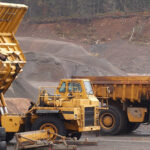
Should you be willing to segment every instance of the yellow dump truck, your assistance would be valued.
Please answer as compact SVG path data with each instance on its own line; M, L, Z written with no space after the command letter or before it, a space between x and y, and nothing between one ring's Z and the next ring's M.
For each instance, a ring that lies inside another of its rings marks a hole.
M105 77L107 76L101 77L93 77L95 76L87 77L89 76L79 77L73 77L75 78L85 78L90 79L93 85L93 89L96 97L99 99L102 104L109 105L109 109L107 110L102 110L100 113L100 124L101 128L100 133L103 134L108 134L113 135L118 134L122 132L130 132L138 128L141 122L142 123L150 123L150 76L126 76L128 77L115 76Z
M91 84L88 79L62 79L58 87L57 88L49 87L41 87L39 91L39 97L37 103L31 105L28 111L24 114L12 114L8 113L7 108L5 101L4 94L21 71L26 62L25 58L21 49L15 37L15 34L22 19L26 12L28 7L24 5L3 3L0 3L0 123L1 127L5 128L6 134L7 132L6 138L7 142L13 138L14 133L22 131L39 130L49 129L51 132L60 134L65 136L74 137L80 138L81 132L90 131L100 130L99 121L99 100L95 97L93 93ZM50 139L55 139L57 135L52 134Z

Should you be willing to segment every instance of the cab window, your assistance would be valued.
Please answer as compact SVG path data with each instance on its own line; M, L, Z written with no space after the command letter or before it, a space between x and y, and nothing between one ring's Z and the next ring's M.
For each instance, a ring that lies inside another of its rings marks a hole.
M66 84L67 83L63 82L59 90L60 93L65 93L66 91Z
M82 89L80 83L71 82L69 83L68 84L68 91L71 92L80 92L78 93L82 92Z
M85 88L88 95L93 95L94 94L93 91L91 84L89 81L84 81Z

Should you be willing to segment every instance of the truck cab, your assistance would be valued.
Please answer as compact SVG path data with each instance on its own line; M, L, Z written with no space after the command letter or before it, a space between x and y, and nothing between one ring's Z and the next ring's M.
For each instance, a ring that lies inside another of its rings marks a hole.
M39 98L37 103L30 111L31 114L32 112L31 122L33 122L33 127L35 122L40 125L36 128L36 130L41 129L50 129L53 131L57 131L53 127L57 128L60 124L56 125L52 125L51 118L55 117L54 121L55 120L59 119L57 120L61 121L61 125L64 129L63 129L66 133L66 135L70 134L71 136L76 135L81 135L81 132L90 131L100 130L99 121L99 101L94 95L90 81L91 80L85 79L62 79L59 85L56 89L56 91L54 90L52 94L49 89L53 87L41 87L40 89ZM36 121L42 119L38 119L42 116L44 119L45 115L47 120L41 122L43 122L43 123ZM57 132L61 135L63 133Z
M90 104L94 103L98 105L99 105L99 101L98 103L96 96L95 98L93 91L90 81L91 80L85 79L63 79L61 80L56 92L57 94L64 98L64 100L68 100L66 101L73 100L75 103L77 99L81 99L82 101L86 99L86 101L87 105L90 101ZM80 104L78 103L74 104L76 105Z

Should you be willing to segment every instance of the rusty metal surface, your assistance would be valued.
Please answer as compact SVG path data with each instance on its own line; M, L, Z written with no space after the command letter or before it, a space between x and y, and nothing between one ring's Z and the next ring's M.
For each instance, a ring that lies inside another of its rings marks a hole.
M94 90L95 94L98 98L102 99L107 96L112 99L114 100L121 99L119 100L124 101L128 100L131 102L138 102L150 100L150 76L106 76L102 77L86 76L77 76L72 78L85 78L90 79L93 85ZM109 89L109 91L104 90L104 87Z
M67 150L65 149L72 150L76 150L79 145L97 146L98 145L97 141L92 141L87 138L84 138L86 139L80 141L75 138L74 139L59 135L60 134L53 133L48 130L38 130L36 131L31 131L19 133L16 133L16 145L15 150L21 150L25 149L40 148L49 147L51 149L56 150L54 149L61 150ZM50 137L51 135L55 135L60 138L59 140L55 139L51 139Z
M73 78L80 78L89 79L91 80L93 84L150 84L150 76L100 76L102 77L96 76L73 76Z

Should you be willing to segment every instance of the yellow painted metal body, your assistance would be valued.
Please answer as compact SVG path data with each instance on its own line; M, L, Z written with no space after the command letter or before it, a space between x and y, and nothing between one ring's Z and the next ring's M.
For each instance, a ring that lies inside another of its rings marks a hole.
M43 141L45 140L49 141L48 140L50 141L51 139L50 135L51 137L50 131L44 130L39 130L37 131L31 131L27 132L19 133L15 136L17 136L16 139L17 137L17 142L20 143L29 142L30 143L34 143L34 141L43 140Z
M150 98L150 76L130 76L124 77L119 76L101 77L86 77L79 77L81 78L85 78L90 79L92 83L94 88L95 96L99 98L108 96L114 100L121 99L122 102L128 100L131 102L136 102L140 103L141 101L141 99L149 100ZM108 92L105 88L103 87L107 87L108 88ZM78 76L77 78L79 78Z
M0 76L1 80L0 85L0 91L4 94L11 84L15 78L22 69L26 61L23 53L20 47L18 42L15 37L15 34L19 26L19 25L27 10L27 6L23 5L11 4L4 3L0 3Z
M127 110L128 118L130 122L143 122L145 117L145 113L147 112L147 109L145 108L136 107L132 108L133 107L128 107Z
M37 106L39 107L33 107L32 111L36 110L40 111L41 110L56 110L60 113L58 114L62 114L65 121L65 125L67 130L74 130L80 132L89 131L100 130L99 121L99 102L97 98L92 94L88 95L85 87L84 82L91 82L87 79L62 79L59 85L54 93L54 95L50 95L48 94L48 90L44 90L44 89L44 87L41 88L42 94L41 92L40 91L39 99L37 103ZM86 126L85 119L86 121L85 117L89 117L90 116L85 116L86 107L87 109L89 108L93 109L93 117L92 115L94 121L93 125L89 126ZM69 83L80 84L82 90L73 92L70 93L69 88ZM64 92L60 92L60 89L63 83L65 83L66 87ZM48 106L41 107L43 106L40 106L41 101L45 103L43 104ZM44 91L44 96L42 93ZM45 89L47 88L49 87L45 87Z
M14 115L8 114L6 105L4 97L4 94L10 86L19 73L21 72L26 62L26 60L17 40L16 41L15 34L26 12L28 7L24 5L17 4L3 3L0 2L0 101L1 121L1 125L6 128L6 132L17 132L20 130L20 126L23 122L22 116L18 115Z
M10 115L6 114L4 115L2 115L1 118L1 123L2 127L5 127L6 132L19 132L20 131L20 127L24 122L23 121L23 117L20 115L12 115L14 114Z
M122 104L125 103L125 106L124 111L126 111L128 118L130 122L144 122L145 116L149 114L148 109L148 104L150 100L150 76L108 76L96 77L92 76L83 77L81 77L78 76L73 78L85 78L90 79L93 85L94 92L96 97L99 98L100 101L103 102L103 99L109 99L110 105L113 103L115 103L117 101L121 102ZM105 121L107 125L110 121L111 122L109 118L105 118L107 119ZM129 104L133 106L127 106L126 103L131 103ZM117 106L120 107L120 106L121 105Z

